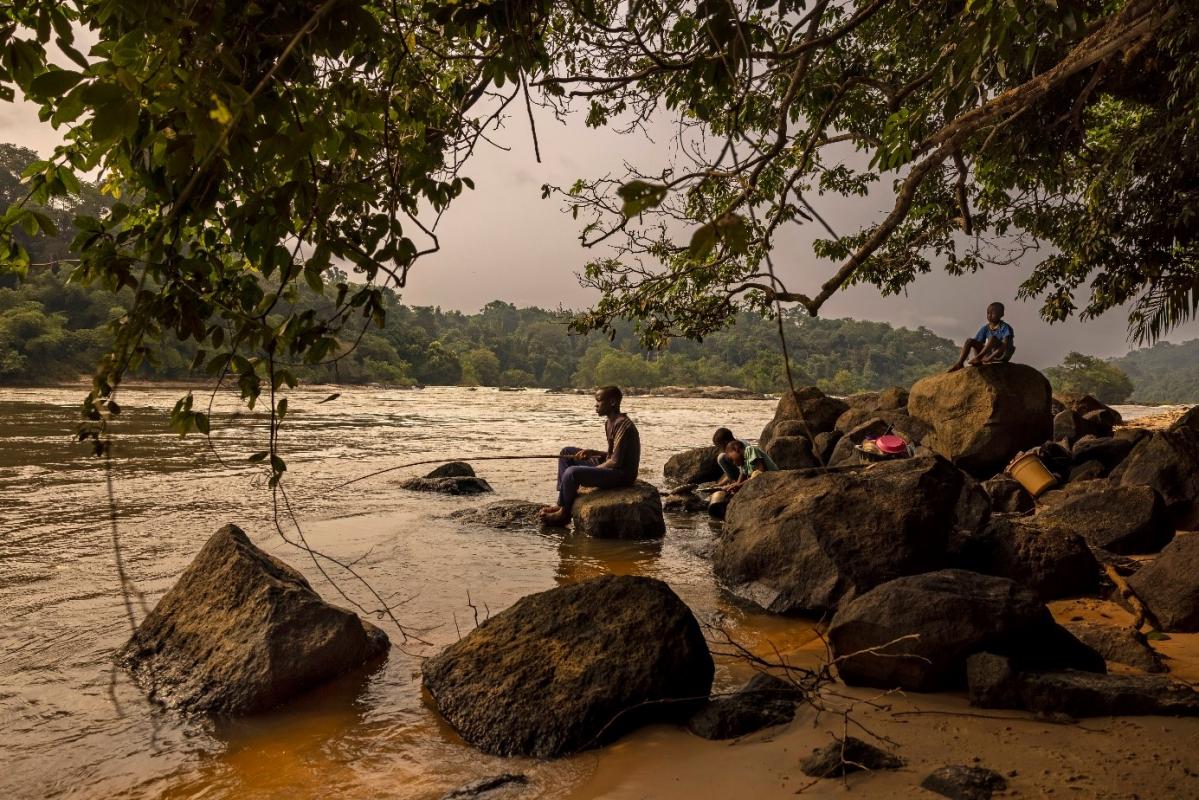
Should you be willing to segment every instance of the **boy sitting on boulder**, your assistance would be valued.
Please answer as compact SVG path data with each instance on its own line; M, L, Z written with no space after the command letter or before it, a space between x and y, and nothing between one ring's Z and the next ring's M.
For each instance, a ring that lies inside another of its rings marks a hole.
M992 363L1007 363L1014 353L1014 329L1002 319L1005 312L1003 304L999 302L993 302L987 307L986 314L987 322L983 325L975 336L964 343L958 361L946 371L953 372L962 369L971 352L978 350L978 354L969 362L971 366Z
M568 446L561 450L558 465L558 501L556 505L544 507L540 512L542 521L547 525L564 526L571 518L571 510L580 486L603 488L621 488L633 485L638 474L640 454L639 434L635 425L621 410L622 394L618 387L608 386L595 391L596 414L605 417L605 430L608 448L606 452Z
M729 443L733 441L738 441L729 428L721 427L714 432L712 439L713 445L717 448L718 452L716 461L723 474L717 482L718 486L734 482L739 479L739 468L729 458L725 451Z

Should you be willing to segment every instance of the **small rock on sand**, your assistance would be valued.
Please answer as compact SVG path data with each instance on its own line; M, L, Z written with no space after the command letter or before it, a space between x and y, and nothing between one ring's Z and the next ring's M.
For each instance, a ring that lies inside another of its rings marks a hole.
M905 762L900 758L852 736L848 736L843 740L837 740L816 751L801 763L801 770L810 777L819 778L839 777L852 772L864 770L891 770L901 768Z
M690 717L688 727L691 732L706 739L717 740L736 738L764 728L789 723L794 717L796 704L802 697L800 690L792 683L766 673L758 673L733 695L713 700Z
M920 784L922 788L953 800L990 800L994 792L1006 790L1007 781L1002 775L985 768L960 765L949 765L940 768L926 776Z

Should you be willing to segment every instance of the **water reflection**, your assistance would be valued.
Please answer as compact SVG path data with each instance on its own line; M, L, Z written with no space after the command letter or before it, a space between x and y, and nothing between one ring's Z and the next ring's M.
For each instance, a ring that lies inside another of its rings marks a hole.
M558 546L559 560L555 578L559 585L565 585L608 574L621 575L649 575L655 572L650 565L663 551L662 540L643 540L631 541L600 539L568 532L562 536Z

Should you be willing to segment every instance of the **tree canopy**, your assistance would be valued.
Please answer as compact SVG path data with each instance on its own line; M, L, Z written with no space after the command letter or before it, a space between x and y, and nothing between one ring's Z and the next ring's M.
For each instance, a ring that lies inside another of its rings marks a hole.
M1046 374L1056 392L1092 395L1104 403L1121 404L1128 401L1134 390L1133 382L1126 373L1113 363L1075 352L1070 352L1060 365L1047 369Z
M603 297L577 327L610 329L622 318L635 319L646 342L710 335L746 309L779 313L785 301L815 315L842 286L867 282L894 293L939 264L954 274L1008 261L1041 244L1041 259L1022 287L1050 320L1095 315L1131 301L1133 336L1151 340L1195 312L1199 297L1196 230L1199 104L1199 12L1189 0L839 0L650 2L469 0L446 4L336 0L135 3L125 0L16 0L0 9L0 97L23 93L67 142L24 171L25 194L0 217L0 264L20 272L32 262L26 235L59 233L49 207L85 192L83 177L97 172L110 207L76 217L74 280L131 293L83 410L99 427L114 410L111 391L165 334L195 343L198 363L220 380L235 380L249 404L269 392L274 422L284 415L277 392L297 380L291 363L318 365L340 356L386 318L385 286L401 290L419 257L438 248L436 221L470 184L467 159L507 108L543 104L560 113L582 106L589 124L630 129L661 123L678 132L668 162L543 192L562 196L583 225L584 245L612 248L590 262L583 276ZM771 257L781 229L817 223L827 232L812 255L830 261L828 278L808 290L782 284ZM860 231L839 231L818 213L821 194L860 196L891 195L892 210ZM320 293L331 280L334 302L323 313L299 303L301 286ZM181 401L174 419L179 430L208 429L204 415ZM75 48L80 27L99 42L85 55ZM97 426L80 434L101 442Z

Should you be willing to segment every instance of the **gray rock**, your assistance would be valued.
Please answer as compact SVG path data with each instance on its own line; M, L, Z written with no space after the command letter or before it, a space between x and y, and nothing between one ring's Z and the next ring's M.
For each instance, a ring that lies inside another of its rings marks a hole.
M1088 412L1081 416L1092 432L1099 436L1108 437L1112 435L1114 427L1122 421L1121 415L1113 409L1106 407Z
M1034 518L1038 524L1076 531L1092 546L1123 555L1157 552L1173 538L1173 528L1160 495L1149 486L1116 485L1106 481L1091 481L1071 484L1042 496L1042 506Z
M469 495L492 492L493 490L486 480L478 477L459 476L457 477L443 477L437 478L415 477L402 480L396 484L399 488L412 491L429 492L456 495Z
M1105 475L1105 470L1102 464L1097 461L1086 461L1071 468L1068 475L1067 482L1072 484L1101 479Z
M1178 537L1166 547L1152 564L1142 568L1128 579L1129 586L1162 626L1162 630L1187 632L1199 630L1199 565L1199 534L1191 534Z
M1103 659L1056 624L1036 593L1008 579L959 570L944 570L898 578L877 587L841 607L832 619L828 637L842 680L850 684L927 691L957 688L966 683L966 659L977 652L996 652L1015 657L1021 666L1044 668L1079 668L1103 671Z
M831 460L835 446L837 445L842 435L841 431L835 430L816 435L813 445L814 452L818 454L823 464L828 465Z
M390 641L384 632L348 611L324 602L298 571L254 546L239 527L228 524L215 533L118 654L118 662L127 668L153 701L181 711L223 714L241 714L265 711L305 691L387 653Z
M708 696L715 668L699 625L687 607L662 580L632 576L604 576L526 596L422 664L423 681L441 715L469 743L491 754L552 758L605 743L641 724L676 718L693 710L695 704L684 699Z
M817 750L802 762L800 767L805 775L815 778L825 778L838 777L861 770L892 770L901 768L905 764L904 760L852 736L848 736L843 740L836 740L823 748Z
M766 673L758 673L732 696L712 700L690 717L687 724L691 732L706 739L717 740L736 738L769 727L788 723L794 718L796 705L802 698L802 693L794 684Z
M648 539L661 538L666 534L661 497L652 485L639 480L633 486L616 489L598 489L586 488L581 490L572 509L572 519L575 532L598 538L621 539Z
M844 401L827 396L816 387L806 387L793 392L784 393L777 406L774 419L775 423L785 420L804 420L813 435L833 429L839 416L847 410L848 406Z
M976 528L989 503L978 484L940 457L930 456L844 469L770 472L753 478L729 503L724 531L717 545L714 564L717 577L734 593L776 613L821 613L892 578L943 567L950 532L959 527Z
M818 467L820 463L813 452L811 443L806 436L780 435L781 425L776 428L775 434L764 449L767 454L781 470L791 470Z
M703 483L719 479L723 473L716 461L720 451L714 446L707 446L683 451L670 457L663 468L664 477L669 485Z
M706 511L708 507L708 502L693 491L683 493L672 493L662 497L662 508L664 512L683 513L694 513Z
M1052 440L1059 442L1064 442L1069 445L1089 432L1087 425L1081 416L1070 410L1066 409L1056 414L1053 419Z
M1022 672L1002 663L1007 659L988 653L972 656L968 667L970 700L973 705L990 708L1016 708L1046 715L1063 714L1074 717L1161 715L1180 716L1199 716L1199 692L1184 684L1171 681L1163 676L1094 673L1069 670L1058 672Z
M1003 776L991 770L979 767L960 765L948 765L935 770L923 779L920 786L929 791L956 800L990 800L994 792L1007 790L1007 782Z
M1065 530L1035 525L1032 520L1016 519L995 519L976 535L966 538L959 548L955 562L956 566L985 574L1009 578L1035 591L1043 601L1088 594L1097 589L1100 569L1085 540L1077 534Z
M464 522L504 530L522 528L541 528L539 512L543 504L520 500L505 500L489 504L481 508L461 509L450 514L451 518Z
M1046 441L1052 433L1053 419L1050 409L1050 385L1043 375L1031 367L1020 364L989 364L931 376L918 381L912 388L907 408L910 415L932 427L933 431L922 442L972 474L989 477L1004 467L1016 453L1036 446Z
M1176 527L1182 530L1199 530L1199 430L1184 427L1171 431L1161 431L1141 440L1127 457L1112 473L1113 479L1124 485L1146 485L1155 488L1163 499Z
M453 461L440 465L424 476L431 479L452 477L475 477L476 473L470 464L462 461Z
M1131 441L1134 446L1142 440L1153 433L1147 429L1138 427L1124 427L1116 430L1113 435L1117 438L1124 439Z
M809 426L802 421L797 419L781 419L774 426L772 434L772 438L791 436L799 436L808 437Z
M1067 408L1082 416L1096 412L1105 412L1110 415L1108 419L1113 419L1112 425L1122 423L1122 417L1113 409L1090 394L1062 393L1054 396L1053 400L1064 408Z
M1093 462L1097 462L1103 467L1103 474L1107 474L1126 458L1135 444L1129 439L1110 436L1105 437L1091 436L1084 436L1075 443L1072 449L1073 461L1077 465Z
M982 487L987 493L991 501L991 510L998 513L1021 513L1032 510L1035 504L1033 499L1018 481L1005 474L1000 474L982 483Z
M1064 627L1080 641L1103 656L1106 661L1133 667L1149 673L1165 673L1166 668L1160 656L1152 648L1143 634L1132 628L1085 622L1065 622Z
M1172 423L1169 429L1172 432L1176 432L1184 428L1189 428L1199 433L1199 405L1193 406L1180 417Z

